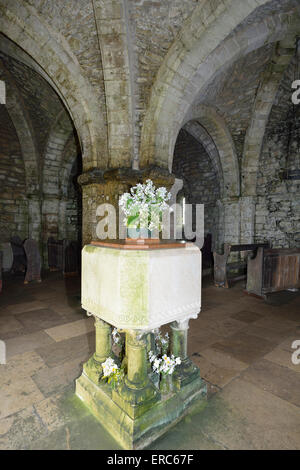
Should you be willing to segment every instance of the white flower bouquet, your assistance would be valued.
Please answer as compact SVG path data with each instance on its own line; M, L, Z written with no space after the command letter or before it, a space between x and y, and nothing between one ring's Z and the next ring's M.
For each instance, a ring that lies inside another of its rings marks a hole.
M152 351L150 351L149 354L149 358L151 365L152 363L152 368L155 373L167 375L172 375L174 371L176 366L181 364L181 360L179 357L175 358L174 354L170 357L165 354L164 354L161 359L154 355Z
M145 229L151 231L157 230L161 231L162 227L161 220L163 211L169 208L167 202L172 197L165 187L156 188L151 180L147 179L146 184L138 184L130 189L130 193L124 193L119 200L119 205L122 209L125 215L124 223L128 228L139 229Z
M118 367L118 366L110 356L109 358L107 358L105 362L100 365L102 365L103 373L102 379L107 380L109 384L111 384L112 388L115 389L118 384L123 380L124 376L124 371L123 369Z
M167 333L163 336L158 328L152 332L155 336L155 353L152 351L149 352L148 356L153 372L159 375L160 379L159 386L160 391L164 394L168 394L172 389L172 379L171 377L176 367L181 364L181 358L173 355L168 356L169 342L169 334Z

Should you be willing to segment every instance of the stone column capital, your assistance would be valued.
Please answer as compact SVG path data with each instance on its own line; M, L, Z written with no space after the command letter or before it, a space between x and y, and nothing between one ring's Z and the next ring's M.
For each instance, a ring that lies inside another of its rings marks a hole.
M131 168L104 169L95 168L87 171L78 176L78 181L79 185L82 186L95 184L102 185L110 184L119 185L127 185L130 187L138 183L144 183L147 179L151 179L156 186L165 186L169 189L174 184L175 176L166 169L154 166L148 167L141 170L135 170Z
M97 206L104 203L108 203L114 206L117 211L117 224L118 226L119 208L118 202L120 197L124 192L128 192L130 188L138 183L144 183L147 179L151 179L156 187L163 186L170 190L176 178L165 169L152 166L141 170L134 170L131 168L106 169L94 168L81 174L77 180L82 189L83 219L83 244L87 243L96 238L96 228L97 224L96 213Z
M165 168L163 168L156 166L151 166L145 168L141 171L143 175L143 182L150 178L157 187L164 186L169 190L170 190L173 185L175 181L175 175L169 172L169 170Z

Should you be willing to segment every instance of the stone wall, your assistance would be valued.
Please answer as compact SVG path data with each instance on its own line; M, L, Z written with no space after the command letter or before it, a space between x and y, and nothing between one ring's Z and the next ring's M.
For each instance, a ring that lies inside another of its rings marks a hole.
M211 233L214 247L217 243L218 237L218 212L217 201L220 197L220 187L216 172L209 156L200 142L199 142L185 130L181 130L176 143L172 171L176 177L183 180L183 185L182 192L186 199L186 203L195 204L204 204L204 234Z
M256 209L256 217L255 222L256 238L259 242L269 238L275 247L300 247L300 180L286 180L283 173L287 170L299 169L300 141L300 106L293 106L291 102L291 85L295 78L294 60L288 69L280 86L271 114L267 128L262 151L257 184L258 199Z
M0 105L0 185L1 189L0 194L0 242L9 241L12 235L17 234L22 238L26 238L28 231L28 219L26 195L25 173L21 150L17 135L9 115L4 105Z

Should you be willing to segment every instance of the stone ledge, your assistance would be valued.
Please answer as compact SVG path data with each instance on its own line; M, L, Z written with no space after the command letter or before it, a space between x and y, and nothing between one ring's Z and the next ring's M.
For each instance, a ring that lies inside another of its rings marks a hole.
M132 186L138 183L142 183L149 179L153 180L154 184L157 186L165 186L170 189L175 180L175 176L166 169L155 166L150 167L139 170L134 170L130 168L123 168L103 170L96 168L79 175L77 182L82 186L94 184L101 184L114 183L125 184Z

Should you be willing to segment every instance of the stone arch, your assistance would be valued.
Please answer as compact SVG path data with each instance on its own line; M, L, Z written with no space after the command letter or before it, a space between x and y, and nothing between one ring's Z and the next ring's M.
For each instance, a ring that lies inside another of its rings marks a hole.
M60 217L59 232L61 238L71 238L81 241L81 233L80 228L82 224L82 209L81 190L77 180L78 176L81 172L81 162L79 145L73 135L71 135L64 149L64 157L62 162L61 183L61 190ZM69 223L71 219L73 223Z
M196 102L205 86L222 68L227 67L244 55L267 44L283 38L289 27L294 13L273 15L271 20L268 14L258 25L252 22L245 21L256 9L267 4L270 0L248 0L244 3L237 0L225 0L217 5L205 0L200 3L186 23L178 37L169 51L159 71L152 89L151 100L143 124L141 146L141 166L154 164L167 168L170 162L178 133L185 120L190 107ZM293 8L296 2L291 2Z
M49 133L44 153L42 177L43 181L43 193L60 196L60 183L61 167L63 156L63 152L66 144L70 136L73 132L73 125L71 120L66 111L62 109Z
M70 140L75 142L74 127L71 119L66 110L62 109L50 130L45 147L42 172L42 185L43 199L42 210L44 262L47 258L47 241L50 236L61 238L65 238L66 228L65 212L66 202L66 196L63 191L62 182L63 176L65 172L64 157L65 149L67 144Z
M1 60L0 62L0 71L4 75L6 86L6 108L15 128L20 145L23 159L25 172L26 192L24 195L24 203L28 211L28 231L27 236L31 237L37 240L40 240L41 222L41 210L39 198L40 192L40 185L38 159L38 154L32 126L30 118L27 112L21 95L10 72L5 67Z
M247 131L244 145L242 165L242 196L256 196L257 175L261 151L266 128L274 101L276 97L282 78L294 54L296 37L295 32L291 32L284 40L278 43L274 53L272 61L259 87L253 107L251 122ZM298 33L300 33L300 21L298 17Z
M33 129L21 95L10 72L5 67L2 61L0 59L0 71L2 72L5 79L6 87L6 103L5 105L16 130L20 145L24 162L26 186L27 194L34 194L39 192L38 158Z
M18 0L13 2L7 1L1 2L0 9L0 31L33 58L45 72L45 76L51 84L55 83L55 87L67 108L72 118L79 137L82 150L84 165L86 170L94 166L107 167L107 141L106 122L99 103L88 80L84 76L78 61L65 38L55 31L39 17L34 8Z
M61 196L60 203L59 230L59 234L60 238L68 238L68 229L67 218L68 208L70 204L70 196L69 194L70 184L73 168L79 164L78 155L80 151L78 142L75 135L70 134L69 138L66 143L63 152L63 158L61 163L60 182L60 192ZM77 197L77 223L79 227L80 225L82 215L80 206L81 201ZM77 233L77 236L80 240L80 233ZM81 169L77 167L77 171Z
M201 143L210 157L214 168L218 176L220 182L221 187L223 187L223 177L222 170L219 153L213 140L204 127L197 121L191 121L184 125L183 129L190 133L193 137Z
M211 107L202 105L200 106L192 106L186 116L184 127L188 125L190 129L194 122L201 124L199 125L204 128L207 145L209 145L210 151L209 155L213 157L214 166L217 170L220 180L221 194L226 197L232 197L239 196L240 190L240 182L239 165L234 143L229 130L224 119ZM210 137L210 141L207 140L207 136Z
M78 156L78 142L76 138L73 134L70 134L69 138L66 142L63 153L63 157L61 167L60 179L60 183L61 193L63 197L67 196L66 188L68 187L68 182L71 172L73 166L75 161Z

